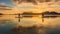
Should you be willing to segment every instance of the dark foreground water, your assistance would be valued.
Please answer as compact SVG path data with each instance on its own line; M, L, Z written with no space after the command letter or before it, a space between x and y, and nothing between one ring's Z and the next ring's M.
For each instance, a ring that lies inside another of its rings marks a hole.
M15 24L11 23L6 23L5 25L1 26L0 27L0 34L60 34L60 27L53 28L47 27L42 26L38 27L35 25L31 27L24 27L20 26L17 28L16 29ZM13 29L13 27L14 27L14 28Z
M14 24L12 23L7 23L3 25L0 25L0 34L13 34L13 32L11 30L12 27L14 27Z

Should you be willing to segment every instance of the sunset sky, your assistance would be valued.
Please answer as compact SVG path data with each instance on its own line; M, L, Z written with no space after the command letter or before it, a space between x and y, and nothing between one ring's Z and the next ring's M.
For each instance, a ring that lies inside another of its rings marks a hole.
M12 0L0 0L0 4L8 5L9 6L13 6L13 5L11 1Z
M17 2L18 0L14 1L13 0L0 0L0 11L3 11L3 10L1 10L2 7L3 9L7 7L8 7L13 10L9 10L7 11L5 10L6 12L9 12L10 11L12 13L14 11L16 12L17 11L17 12L24 12L25 11L35 12L35 13L44 12L44 11L56 11L59 12L60 11L60 2L59 1L58 2L54 2L54 0L51 1L51 2L42 2L42 0L40 0L40 2L39 1L36 1L37 2L37 5L34 5L34 3L31 2L25 2L23 1L24 2L19 4L19 3ZM3 7L3 6L6 6L6 7ZM40 3L41 1L42 3ZM55 0L56 1L56 0Z

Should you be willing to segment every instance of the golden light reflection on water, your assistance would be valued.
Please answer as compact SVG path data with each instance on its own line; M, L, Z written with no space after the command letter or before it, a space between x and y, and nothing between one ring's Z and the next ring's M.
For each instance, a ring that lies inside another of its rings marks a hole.
M4 16L0 17L0 20L10 20L16 23L18 23L18 25L26 26L30 26L35 25L39 23L42 23L41 17L35 16L37 17L26 18L24 17L20 18L21 20L22 21L18 22L18 18L15 17L19 17L17 15L13 16L15 15L2 15Z
M18 22L18 18L15 18L19 16L15 15L5 15L1 17L0 16L0 20L10 20L17 24L18 25L25 26L23 27L30 26L37 25L38 26L42 26L40 25L47 27L49 26L54 27L54 26L57 27L55 26L60 24L59 21L60 23L59 19L60 20L59 18L44 18L44 22L42 22L42 17L41 19L42 16L41 15L34 17L30 18L26 18L24 17L20 18L21 20L22 21Z

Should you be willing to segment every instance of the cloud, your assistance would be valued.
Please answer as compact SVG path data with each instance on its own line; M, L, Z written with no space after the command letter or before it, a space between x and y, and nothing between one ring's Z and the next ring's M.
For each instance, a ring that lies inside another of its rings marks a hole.
M2 2L1 4L0 2L0 5L4 5L6 4Z
M36 0L13 0L13 1L15 4L19 4L23 2L35 4L37 4Z
M1 2L3 3L0 3L0 10L11 10L13 8L9 6L8 7L5 3Z

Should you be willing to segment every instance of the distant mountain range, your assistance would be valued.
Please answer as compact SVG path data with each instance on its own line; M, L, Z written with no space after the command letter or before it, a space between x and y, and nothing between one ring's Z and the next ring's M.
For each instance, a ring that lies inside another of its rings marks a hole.
M42 14L49 15L60 15L60 13L58 13L54 11L50 12L46 11L47 12L43 12Z
M21 14L19 15L43 15L41 14L46 15L60 15L60 13L58 13L54 11L51 12L47 11L46 12L40 13L36 13L28 12L24 12ZM0 13L1 16L3 14L1 13ZM18 12L17 14L19 14Z
M21 15L42 15L40 14L49 15L60 15L60 13L58 13L54 11L51 12L47 11L46 12L40 13L35 13L29 12L25 12Z

